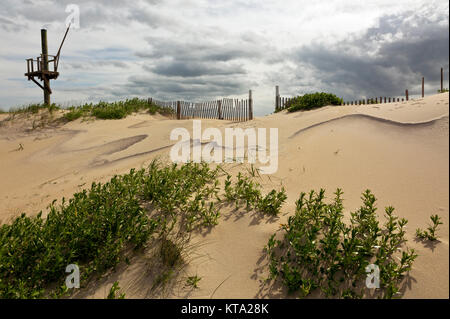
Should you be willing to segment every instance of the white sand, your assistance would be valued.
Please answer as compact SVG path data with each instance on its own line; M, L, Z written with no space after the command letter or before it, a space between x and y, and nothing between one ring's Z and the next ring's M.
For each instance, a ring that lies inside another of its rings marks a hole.
M325 188L329 199L338 186L344 190L345 208L348 213L361 205L360 195L367 188L371 189L378 199L379 215L383 213L385 205L395 206L397 215L409 219L407 231L408 246L416 249L419 255L410 274L412 279L404 292L404 298L449 298L449 233L449 158L448 93L405 102L381 104L370 106L338 106L290 114L282 112L239 124L215 120L203 120L201 125L215 127L277 127L279 131L279 168L277 173L260 179L266 191L283 185L288 191L288 200L282 209L283 214L276 220L258 214L223 211L219 224L209 234L193 236L190 265L184 270L186 275L198 274L202 278L199 289L191 291L182 288L183 279L166 297L212 298L288 298L284 290L263 285L262 280L268 273L262 250L270 237L294 210L294 203L300 192ZM21 117L0 124L0 222L6 223L22 212L33 214L45 209L54 199L68 198L75 192L89 187L92 181L106 181L114 175L128 172L130 168L144 166L157 155L166 158L173 142L169 140L170 131L176 127L184 127L192 131L192 120L177 121L144 114L136 114L122 120L75 121L58 128L24 131L31 123ZM113 281L118 279L128 298L147 297L152 281L145 273L146 259L137 255L130 266L120 266L115 274L91 285L78 296L104 298ZM414 240L416 227L426 228L431 213L442 216L444 224L438 232L440 241L431 248ZM228 164L226 168L235 173L246 168L244 164ZM18 151L19 143L23 144L24 150ZM8 116L2 114L0 121Z

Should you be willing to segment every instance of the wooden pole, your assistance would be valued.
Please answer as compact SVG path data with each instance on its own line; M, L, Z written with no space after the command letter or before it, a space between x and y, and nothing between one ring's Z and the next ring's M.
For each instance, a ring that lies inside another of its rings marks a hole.
M275 109L278 110L279 108L279 87L277 84L276 89L275 104Z
M253 103L252 94L252 90L249 90L249 119L252 120L253 118Z
M422 77L422 99L424 96L424 77Z
M181 105L180 101L177 101L177 119L180 120L181 118Z
M45 71L48 71L48 56L47 35L47 30L45 29L41 29L41 36L42 58L42 71L44 71L42 75L42 77L44 84L44 104L49 106L51 101L50 100L51 89L50 88L50 81L48 77L48 74L45 74Z
M441 94L443 91L443 68L441 68Z
M408 93L408 89L405 90L406 101L408 101L409 98Z
M224 119L222 117L222 111L221 100L219 100L217 101L218 109L218 116L219 120L220 120Z

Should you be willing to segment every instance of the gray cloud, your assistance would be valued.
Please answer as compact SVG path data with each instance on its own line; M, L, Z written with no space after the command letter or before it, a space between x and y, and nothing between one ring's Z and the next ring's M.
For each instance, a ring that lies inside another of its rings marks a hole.
M65 23L65 20L68 15L65 11L67 5L72 4L78 5L80 9L80 25L84 28L91 28L98 29L109 25L130 23L130 21L134 21L142 23L152 27L157 27L171 21L156 11L149 8L158 5L161 1L141 1L142 4L146 4L145 7L136 2L129 2L118 0L100 0L96 1L82 0L52 0L43 2L35 1L2 0L2 13L0 13L0 28L10 32L17 31L17 26L26 27L25 25L15 23L16 28L12 28L11 24L18 20L24 20L40 23L44 26L48 27L51 23Z
M27 26L25 23L17 21L18 20L11 19L7 17L4 17L0 16L0 28L7 32L17 32L19 31L27 28Z
M223 97L227 96L247 93L250 86L256 84L243 78L239 79L228 79L217 76L204 78L183 78L175 80L168 78L145 76L131 76L126 85L117 87L112 90L116 95L120 96L128 93L146 96L150 96L161 99L170 100L198 101Z
M212 65L207 63L191 62L179 62L175 61L168 63L161 63L153 68L148 68L153 72L160 75L171 76L192 77L196 77L204 75L225 75L246 74L246 72L241 65L232 65L218 64Z
M150 46L149 50L135 52L138 57L149 59L158 59L170 57L178 61L196 61L211 62L222 61L226 62L238 59L260 59L263 57L262 52L269 53L274 51L265 42L257 43L244 37L233 39L233 41L218 41L223 35L223 30L218 30L207 38L204 38L204 35L200 33L192 34L188 40L171 37L148 37L146 40Z
M124 68L128 68L128 64L122 61L116 60L100 60L98 61L93 61L75 62L71 62L65 63L65 67L70 68L68 69L87 70L91 70L100 67L109 67Z
M407 87L412 94L419 94L422 76L424 76L427 84L433 84L437 89L440 79L439 74L441 66L448 70L449 62L449 50L448 15L442 14L432 19L409 12L396 15L388 15L380 18L378 26L369 29L361 36L342 41L332 46L320 43L300 47L292 53L291 58L297 65L298 69L305 68L310 70L316 80L313 84L305 79L302 72L298 72L295 78L301 89L314 90L326 90L337 93L347 99L359 98L363 96L395 96L402 95Z

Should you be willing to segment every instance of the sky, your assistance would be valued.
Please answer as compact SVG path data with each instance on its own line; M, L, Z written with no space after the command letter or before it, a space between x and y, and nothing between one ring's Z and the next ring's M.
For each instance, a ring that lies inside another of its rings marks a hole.
M253 93L255 115L260 116L274 112L275 86L279 85L281 96L296 96L319 91L333 93L347 100L352 100L382 96L403 96L406 88L412 98L421 95L421 78L425 77L425 95L435 94L440 87L440 68L444 67L444 87L448 87L449 51L449 2L445 0L431 1L407 0L348 1L264 0L144 0L130 1L108 0L87 1L83 0L1 0L0 16L0 108L4 110L33 103L43 102L43 91L24 76L26 69L25 59L38 56L41 52L40 28L47 28L49 54L56 54L74 6L79 9L79 28L74 19L61 52L58 79L51 82L53 102L66 106L88 102L120 100L136 97L164 100L204 101L222 98L246 98L250 89Z

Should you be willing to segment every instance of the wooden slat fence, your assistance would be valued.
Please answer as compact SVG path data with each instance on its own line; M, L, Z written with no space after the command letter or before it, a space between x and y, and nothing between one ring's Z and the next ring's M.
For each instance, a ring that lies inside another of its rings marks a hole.
M276 98L276 104L275 108L278 112L279 111L283 110L289 107L289 104L293 97L283 97L278 95Z
M370 98L358 100L348 101L342 103L342 105L366 105L384 103L393 103L402 101L406 101L405 100L405 98L395 97L379 97L374 98Z
M192 119L196 118L205 119L217 119L235 121L247 121L253 119L253 103L250 92L248 99L234 99L224 98L220 100L216 100L200 102L173 101L169 102L156 100L151 98L149 101L159 106L171 108L174 112L174 116L178 119Z
M346 101L342 102L342 105L364 105L384 103L391 103L407 101L410 99L410 93L408 89L406 89L404 95L393 97L388 97L384 96L362 99ZM289 102L293 99L290 97L281 97L279 93L279 86L276 86L275 99L275 111L279 111L285 109L289 106ZM445 91L443 87L443 81L444 77L443 72L443 67L440 70L440 90L437 91L441 93ZM425 97L425 78L421 76L421 93L420 97L423 98Z

